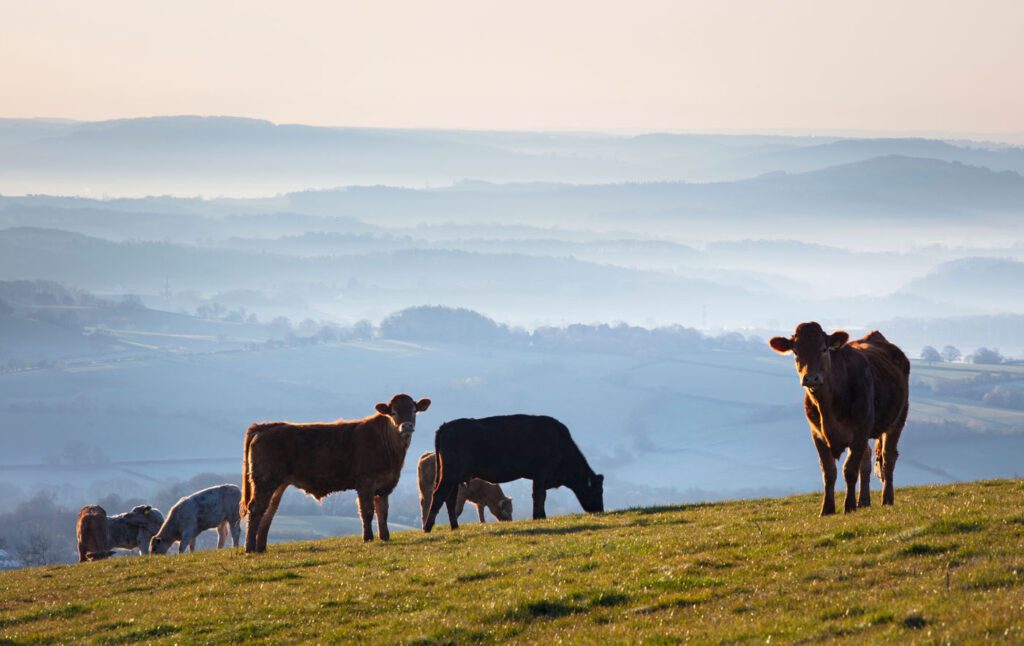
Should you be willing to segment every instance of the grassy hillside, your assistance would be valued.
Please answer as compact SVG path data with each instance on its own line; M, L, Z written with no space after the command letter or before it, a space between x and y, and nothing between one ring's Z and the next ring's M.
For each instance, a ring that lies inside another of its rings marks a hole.
M0 573L0 644L93 641L98 643L298 641L403 643L494 642L509 640L578 643L693 640L699 642L862 641L974 642L989 638L1020 644L1024 635L1024 482L1006 480L898 490L895 509L871 508L849 516L817 518L818 496L659 508L461 528L455 535L441 526L433 535L401 531L388 543L362 544L356 537L271 546L269 553L255 557L229 550L181 556L118 559L97 563Z

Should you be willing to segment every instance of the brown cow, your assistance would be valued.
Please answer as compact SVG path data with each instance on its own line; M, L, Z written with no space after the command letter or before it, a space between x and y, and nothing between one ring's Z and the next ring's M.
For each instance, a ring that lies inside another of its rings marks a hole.
M474 477L468 483L464 483L459 486L455 512L456 517L460 516L467 501L476 505L480 523L486 522L484 509L488 507L498 521L512 521L512 499L506 496L500 486ZM436 454L432 450L422 454L417 464L419 492L421 511L421 522L425 524L429 509L436 478Z
M876 469L883 482L882 505L890 505L894 503L893 474L898 455L897 444L906 421L908 408L910 363L902 351L886 340L880 332L874 331L861 339L848 343L849 335L842 330L827 335L817 322L799 324L792 337L773 337L769 343L774 350L784 354L793 351L798 374L805 392L804 406L823 474L824 494L821 515L835 514L834 487L837 475L836 460L845 449L850 449L842 470L846 484L845 513L855 511L858 505L855 495L858 474L860 478L859 507L870 506L870 481L871 465L868 438L875 439Z
M397 394L388 404L378 403L376 407L378 414L356 421L339 420L332 423L293 424L282 422L255 424L249 427L244 441L243 492L240 508L241 516L249 515L245 552L265 552L270 525L284 491L291 484L319 500L332 492L356 489L365 542L373 539L372 520L376 509L379 538L389 540L387 523L388 497L398 482L405 457L415 428L416 414L427 410L431 402L426 398L415 401L407 394Z
M82 507L78 515L76 528L78 551L81 562L103 559L112 555L114 551L109 549L108 542L107 515L104 509L96 504Z

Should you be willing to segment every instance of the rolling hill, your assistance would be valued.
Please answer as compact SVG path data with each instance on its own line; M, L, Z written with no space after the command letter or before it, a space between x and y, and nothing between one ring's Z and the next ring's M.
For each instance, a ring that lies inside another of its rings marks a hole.
M612 513L461 527L456 534L441 526L433 533L395 532L390 543L363 544L355 537L271 546L265 555L247 555L235 550L27 569L0 573L0 642L8 644L90 641L99 643L380 642L403 644L499 643L515 640L534 643L620 643L693 641L698 643L849 642L1020 643L1024 638L1022 614L1024 515L1024 481L1001 480L898 490L895 508L871 507L851 515L817 518L818 496L634 509Z

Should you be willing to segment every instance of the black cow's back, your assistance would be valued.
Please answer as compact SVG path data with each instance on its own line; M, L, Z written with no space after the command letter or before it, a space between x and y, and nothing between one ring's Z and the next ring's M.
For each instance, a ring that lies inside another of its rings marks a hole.
M475 477L492 482L501 483L523 478L534 479L543 478L549 486L572 485L594 475L565 425L552 417L517 414L476 419L466 418L445 423L438 430L435 437L435 449L441 460L440 468L444 474L463 482Z

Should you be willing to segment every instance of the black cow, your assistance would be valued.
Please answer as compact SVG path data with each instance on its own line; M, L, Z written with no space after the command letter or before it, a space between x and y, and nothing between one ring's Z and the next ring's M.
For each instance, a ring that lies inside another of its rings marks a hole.
M503 483L522 478L533 480L533 519L546 518L544 506L547 489L568 486L574 493L586 512L603 512L603 476L594 473L564 425L550 416L510 415L477 419L459 419L443 424L435 434L435 450L439 462L438 475L424 529L430 533L442 504L446 504L452 529L459 527L455 513L459 484L477 478L496 483Z

